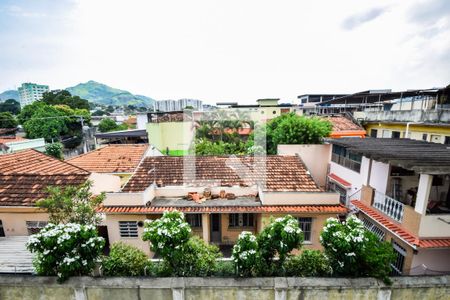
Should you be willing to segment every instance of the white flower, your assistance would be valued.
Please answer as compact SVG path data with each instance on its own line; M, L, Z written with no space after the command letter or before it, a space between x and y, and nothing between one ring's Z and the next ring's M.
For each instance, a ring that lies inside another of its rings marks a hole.
M353 252L349 252L351 253L347 253L344 255L351 257L351 256L355 256L357 255Z

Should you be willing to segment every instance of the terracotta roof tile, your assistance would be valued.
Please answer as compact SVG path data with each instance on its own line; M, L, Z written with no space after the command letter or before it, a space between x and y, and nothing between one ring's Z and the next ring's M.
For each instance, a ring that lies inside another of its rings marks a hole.
M331 173L327 176L334 181L338 182L341 185L345 187L351 187L351 183L347 181L333 173Z
M315 183L307 170L298 157L294 156L281 156L274 155L266 157L263 163L256 163L255 157L243 156L234 158L236 166L230 166L231 157L225 156L172 157L170 156L146 157L123 189L124 192L139 192L143 191L154 182L162 181L162 184L168 186L176 186L185 184L194 185L205 185L205 181L209 181L209 185L214 185L210 182L213 181L215 186L250 186L265 179L266 181L266 190L271 191L289 191L312 192L320 192L321 190ZM185 168L190 169L189 164L183 164L186 162L190 162L195 165L195 180L190 178L188 182L184 182L183 173ZM241 172L245 172L244 180L240 176ZM244 166L251 171L246 173Z
M354 200L350 202L360 210L370 217L375 220L383 226L387 228L395 234L399 236L406 242L413 246L420 248L450 248L450 238L435 238L433 239L419 238L400 226L401 225L396 224L387 217L384 216L375 209L366 205L358 200Z
M4 144L12 142L24 141L28 140L19 136L3 136L1 137L0 138L0 144Z
M348 209L341 205L290 205L288 206L232 206L228 207L224 206L216 206L210 207L206 206L180 207L166 207L152 206L148 207L142 206L103 206L98 209L99 212L113 214L135 214L158 213L162 213L166 211L178 210L187 213L204 213L208 212L219 213L237 213L241 212L264 213L340 213L346 213Z
M46 196L45 190L47 186L55 185L59 186L78 185L86 181L90 173L80 168L46 155L34 150L27 150L17 153L0 155L0 206L31 206L38 200Z
M138 165L148 147L147 144L124 144L120 145L110 145L82 155L73 158L68 160L70 163L92 172L103 173L132 173Z
M345 117L341 116L326 116L322 117L332 123L332 131L330 135L331 138L338 138L343 137L354 136L365 137L366 131L362 127L355 123L351 120Z

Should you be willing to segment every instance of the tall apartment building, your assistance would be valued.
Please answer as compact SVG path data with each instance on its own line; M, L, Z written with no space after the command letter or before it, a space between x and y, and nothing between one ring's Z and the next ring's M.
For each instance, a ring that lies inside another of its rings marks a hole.
M44 93L49 91L49 86L47 85L40 85L33 83L23 83L21 87L18 88L20 104L22 108L27 105L32 103L33 102L42 98L43 94Z
M194 99L181 99L177 100L165 100L157 101L155 105L156 110L163 112L176 111L180 111L184 109L189 106L194 108L192 109L197 110L202 110L202 101Z

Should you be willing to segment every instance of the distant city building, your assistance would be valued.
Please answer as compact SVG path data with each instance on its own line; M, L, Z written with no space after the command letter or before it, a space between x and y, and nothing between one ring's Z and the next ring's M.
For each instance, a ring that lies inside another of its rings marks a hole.
M195 110L202 110L202 101L194 99L181 99L177 100L165 100L157 101L155 104L155 109L158 111L165 112L176 111L180 111L186 108L187 107L192 107L194 111Z
M47 85L40 85L32 83L23 83L21 87L18 88L20 104L22 108L27 105L30 104L35 101L38 100L42 99L43 93L48 92L49 90L49 86Z

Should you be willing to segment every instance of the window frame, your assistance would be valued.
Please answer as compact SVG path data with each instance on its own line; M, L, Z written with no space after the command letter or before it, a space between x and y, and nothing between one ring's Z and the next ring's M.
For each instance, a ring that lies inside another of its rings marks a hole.
M25 221L28 234L28 235L32 235L38 233L43 228L48 225L48 221Z
M308 244L312 244L312 235L313 217L297 217L297 220L299 224L299 226L303 233L304 239L304 243ZM306 230L304 229L308 227L309 225L309 230Z
M137 238L139 237L138 226L138 221L118 221L119 229L119 234L121 238ZM134 224L136 228L134 231ZM124 227L127 226L126 228Z
M399 276L403 275L403 269L407 254L406 249L401 246L396 242L392 239L392 247L395 254L397 254L395 261L391 264L392 272L391 270L391 275L394 276Z
M187 223L189 224L191 228L202 228L202 214L194 213L190 214L185 214L185 218Z
M228 228L247 228L254 227L255 225L255 214L251 213L230 213L229 215Z

